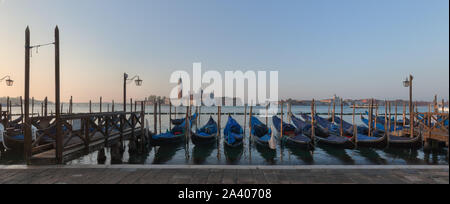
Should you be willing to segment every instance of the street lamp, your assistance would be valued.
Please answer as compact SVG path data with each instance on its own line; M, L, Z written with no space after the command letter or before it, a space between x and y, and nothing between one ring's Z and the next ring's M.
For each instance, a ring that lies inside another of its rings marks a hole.
M14 81L10 79L10 76L6 76L0 79L0 81L1 83L4 79L6 83L6 85L10 87L11 86L13 86L13 83Z
M414 137L414 129L413 131L414 125L414 120L412 98L412 89L413 83L412 85L413 77L412 75L409 75L409 80L407 77L403 82L403 86L405 87L409 87L409 102L410 120L410 137Z
M127 73L124 73L124 87L123 91L124 89L123 96L123 109L125 113L126 111L126 87L127 83L128 83L134 80L137 87L138 86L142 86L143 79L142 81L138 75L137 77L137 75L129 79Z

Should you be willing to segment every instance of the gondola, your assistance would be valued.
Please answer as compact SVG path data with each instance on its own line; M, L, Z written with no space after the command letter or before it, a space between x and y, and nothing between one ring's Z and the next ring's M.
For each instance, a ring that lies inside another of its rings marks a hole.
M386 142L388 143L389 147L408 148L421 148L422 146L422 138L420 134L419 135L412 138L404 136L397 136L389 135L389 137L387 140L387 136L385 136L387 141ZM384 130L384 125L377 123L377 129ZM367 125L369 124L369 121L362 116L361 117L362 121Z
M236 148L243 147L243 131L242 127L238 124L236 120L230 116L228 117L228 121L224 130L224 145L232 148Z
M270 148L269 142L272 136L272 130L269 128L264 124L257 118L253 116L251 118L251 134L253 141L255 141L256 144L263 147Z
M303 129L306 129L307 125L303 123L298 123L298 127L296 128L295 126L282 122L283 126L281 126L281 120L278 116L273 116L272 118L272 122L276 131L278 132L278 135L280 138L281 134L281 127L283 127L283 137L279 139L281 140L283 144L285 144L289 146L298 147L309 150L314 149L313 141L308 136L303 133Z
M154 134L152 135L149 131L149 135L151 135L150 140L150 144L154 146L159 146L163 145L176 144L181 142L185 139L186 133L186 124L184 119L183 122L179 125L174 126L169 132L169 130L165 133L158 134ZM191 117L188 129L191 132L192 122L196 120L197 114L195 114Z
M204 126L200 129L196 130L196 132L192 134L192 138L191 136L192 142L196 145L201 145L213 143L215 142L218 134L218 126L217 124L211 116L208 122L207 122L205 126Z
M343 136L339 136L339 127L325 119L318 116L315 116L315 120L317 121L317 125L315 126L315 130L316 129L323 133L327 133L327 135L323 136L318 134L314 135L318 137L314 137L317 143L323 145L338 147L339 148L352 149L356 146L355 145L353 141L353 138L348 138ZM299 118L296 119L300 120Z

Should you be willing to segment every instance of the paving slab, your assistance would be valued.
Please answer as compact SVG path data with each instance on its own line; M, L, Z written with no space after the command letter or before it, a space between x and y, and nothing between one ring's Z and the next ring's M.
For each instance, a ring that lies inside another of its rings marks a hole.
M29 183L38 184L141 184L325 184L329 183L336 184L449 184L449 175L448 166L360 166L356 167L350 166L308 166L210 166L181 165L173 166L168 165L148 166L143 165L91 166L25 166L18 165L14 166L0 166L0 184L25 184Z

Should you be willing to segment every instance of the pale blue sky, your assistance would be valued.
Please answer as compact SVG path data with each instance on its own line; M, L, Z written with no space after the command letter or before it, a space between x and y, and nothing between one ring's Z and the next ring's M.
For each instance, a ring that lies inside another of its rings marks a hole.
M5 0L0 5L0 75L11 74L16 81L16 86L10 88L0 85L0 95L17 96L23 94L23 59L24 31L27 24L31 28L33 44L52 42L54 25L60 26L62 45L62 96L65 101L72 95L79 101L94 99L101 95L108 100L120 101L122 72L127 71L130 75L139 74L144 80L144 87L130 87L129 95L138 98L153 94L168 95L173 86L167 82L172 71L183 69L191 71L193 62L203 62L203 70L278 70L280 79L280 97L303 99L330 97L335 93L346 98L407 98L408 92L400 82L411 72L415 77L415 100L431 100L435 93L448 99L449 83L449 0L294 0L290 1L236 0L221 1L209 0L76 0ZM48 95L52 99L54 81L52 51L52 47L40 49L38 54L33 53L32 64L32 95L38 98Z

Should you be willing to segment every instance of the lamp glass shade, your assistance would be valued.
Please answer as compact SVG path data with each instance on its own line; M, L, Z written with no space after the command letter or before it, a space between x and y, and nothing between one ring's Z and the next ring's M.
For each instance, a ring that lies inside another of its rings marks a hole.
M10 79L9 79L7 80L6 81L6 85L8 86L12 86L14 81Z
M142 80L138 78L138 79L135 80L136 86L141 86L142 85L142 81L144 80Z
M403 86L405 87L409 87L410 83L409 80L405 80L404 82L403 80Z

